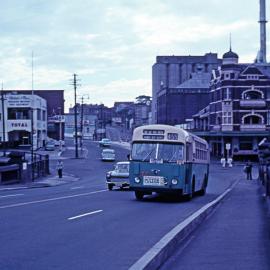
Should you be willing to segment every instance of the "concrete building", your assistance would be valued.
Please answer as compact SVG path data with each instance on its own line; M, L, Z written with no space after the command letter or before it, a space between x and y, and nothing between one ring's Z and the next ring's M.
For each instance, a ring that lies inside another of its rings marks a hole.
M52 138L58 141L61 139L60 136L62 136L62 141L63 139L64 141L63 133L64 135L64 125L63 121L64 109L64 90L34 90L34 94L46 100L47 106L47 118L48 128L47 126L48 133L48 137ZM3 93L5 94L22 95L30 95L32 94L32 90L25 90L17 89L15 90L4 90ZM58 120L61 119L61 121ZM60 130L61 127L61 132Z
M206 92L207 84L209 84L212 70L218 67L222 63L215 53L208 53L203 56L157 56L156 61L152 68L152 122L155 123L174 124L181 123L187 118L191 118L194 113L199 109L203 108L208 98ZM199 100L203 102L196 102Z
M4 117L3 119L2 106L2 102L0 105L1 121L0 126L1 140L3 143L3 138L5 138L5 144L12 147L21 146L29 146L33 144L34 151L44 145L47 138L47 107L46 100L36 95L31 95L13 94L9 93L9 94L4 95ZM33 143L31 134L33 129ZM31 117L32 111L33 113L33 117ZM5 130L5 135L3 131L3 130Z

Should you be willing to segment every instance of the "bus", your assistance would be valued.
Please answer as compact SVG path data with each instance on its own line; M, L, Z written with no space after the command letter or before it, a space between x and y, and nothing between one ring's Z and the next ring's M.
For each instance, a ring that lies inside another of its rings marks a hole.
M147 125L138 127L133 132L131 153L130 158L130 186L131 190L135 191L135 196L138 200L142 200L145 195L151 195L153 192L158 193L173 193L180 197L184 196L191 200L195 194L204 195L208 184L209 166L210 157L208 143L203 139L178 127L166 125Z

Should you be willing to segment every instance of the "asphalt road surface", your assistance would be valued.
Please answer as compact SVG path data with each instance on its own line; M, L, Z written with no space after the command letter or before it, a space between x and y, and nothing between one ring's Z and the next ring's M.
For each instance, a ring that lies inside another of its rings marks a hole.
M101 150L97 143L85 142L84 158L74 159L74 152L69 150L63 155L67 157L64 161L64 173L69 173L81 177L79 181L56 187L46 188L26 189L0 192L0 237L1 241L0 264L0 270L41 269L96 269L127 269L143 255L170 230L194 212L219 195L236 180L241 172L241 168L224 169L217 165L211 165L208 190L206 196L194 198L191 202L172 200L158 196L151 196L142 201L136 201L133 192L117 190L108 191L105 182L105 172L113 168L113 163L100 161ZM126 160L127 150L112 145L116 152L117 161ZM51 162L52 168L55 169L55 163Z

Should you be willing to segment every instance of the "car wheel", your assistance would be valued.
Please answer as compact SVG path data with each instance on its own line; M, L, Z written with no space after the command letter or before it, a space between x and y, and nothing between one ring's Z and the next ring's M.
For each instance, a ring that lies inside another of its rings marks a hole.
M137 200L142 200L144 196L144 193L140 191L135 191L135 196Z
M112 184L108 184L108 189L111 191L113 189L113 185Z

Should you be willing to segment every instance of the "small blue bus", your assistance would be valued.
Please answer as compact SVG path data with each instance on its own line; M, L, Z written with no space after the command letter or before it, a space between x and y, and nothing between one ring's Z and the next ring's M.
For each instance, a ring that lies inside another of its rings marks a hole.
M130 160L130 186L131 190L135 191L135 195L138 200L142 200L145 195L150 195L154 192L159 193L173 193L181 196L185 196L191 199L195 193L202 195L205 194L208 182L209 166L209 150L208 143L203 139L188 132L183 129L177 127L165 125L147 125L138 127L134 130L132 140L132 146Z

